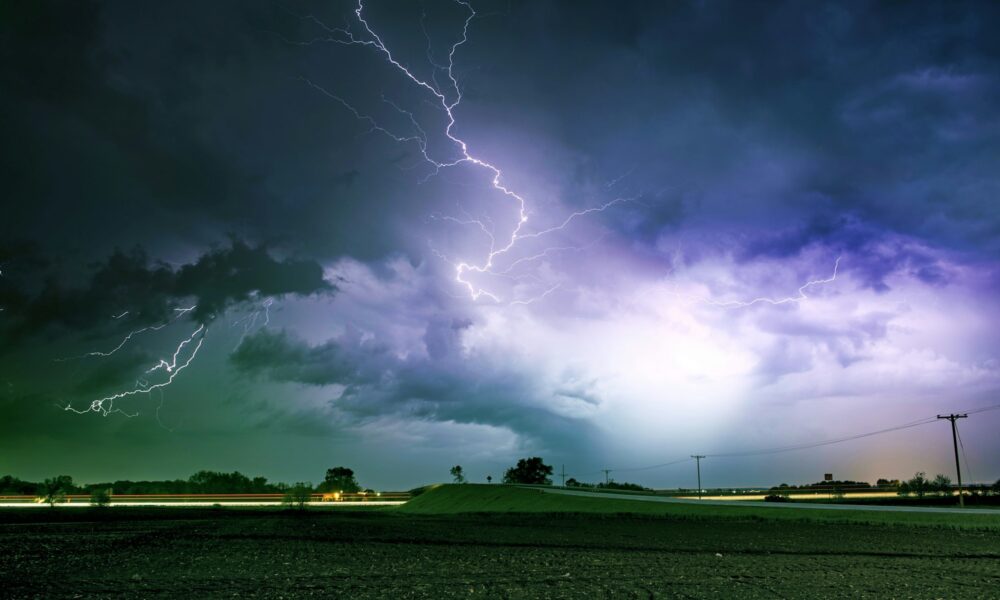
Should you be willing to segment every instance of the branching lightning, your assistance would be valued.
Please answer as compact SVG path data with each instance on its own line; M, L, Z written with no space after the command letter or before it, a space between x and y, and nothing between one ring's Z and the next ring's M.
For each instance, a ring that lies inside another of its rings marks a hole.
M490 242L489 251L482 260L475 262L466 260L448 261L455 268L455 281L466 289L472 301L485 297L499 303L500 297L473 282L468 276L472 274L497 275L497 260L511 252L521 240L536 238L565 229L576 218L605 210L628 199L618 198L598 206L572 213L558 225L532 232L524 231L529 219L525 197L507 185L501 169L491 162L472 153L467 142L455 133L456 121L455 111L463 99L462 89L454 70L457 51L468 41L470 24L478 14L467 0L453 0L467 11L463 24L460 38L449 47L446 65L434 60L431 42L424 23L426 15L421 18L421 27L428 42L427 60L434 67L430 81L422 78L405 66L392 52L366 18L364 0L359 0L354 11L356 26L362 30L356 34L349 25L342 28L329 27L313 15L299 17L320 26L327 36L296 43L304 46L320 42L371 47L409 81L431 95L446 117L443 133L457 151L457 158L443 160L435 158L429 153L427 135L414 115L383 97L383 101L408 118L417 133L413 135L399 135L380 125L373 117L358 110L344 99L310 80L302 78L306 84L342 105L358 119L369 124L369 132L378 132L399 143L415 143L424 159L433 168L428 178L437 174L443 169L467 163L486 171L492 188L513 202L516 213L516 222L509 234L499 241L493 227L487 227L482 219L441 217L461 225L476 225L486 234ZM546 296L556 289L558 285L548 289L535 299L513 299L510 304L529 304ZM448 79L443 87L438 80L438 71L442 71Z
M133 388L93 400L85 409L77 409L68 403L63 409L77 414L98 413L104 416L116 413L129 417L136 417L139 413L128 413L115 406L115 401L133 396L150 394L157 390L160 394L160 402L156 410L156 417L159 422L159 411L163 403L163 390L173 383L178 374L192 364L203 345L207 328L207 324L200 324L192 333L178 343L169 358L162 358L155 364L144 371L142 378L137 379ZM168 321L157 325L149 326L131 331L114 347L106 351L94 351L75 357L55 359L59 362L92 357L107 358L120 351L135 337L148 331L158 331L166 327L198 307L194 306L173 309L176 315ZM270 324L270 309L274 302L273 298L267 297L247 316L233 323L234 326L242 324L243 330L237 348L259 322L263 328ZM147 377L163 377L160 381L152 382ZM123 313L116 318L122 318L127 313Z
M122 339L120 343L113 348L107 351L93 351L77 356L57 358L53 360L56 362L63 362L93 357L108 357L113 355L125 347L132 338L148 331L159 331L175 321L187 313L195 309L195 306L184 308L174 308L176 315L171 319L158 325L148 326L131 331ZM128 310L119 315L111 317L118 320L128 314Z
M797 291L797 295L780 298L762 297L758 297L745 301L738 300L734 301L721 302L712 300L705 300L706 303L715 306L725 308L744 308L760 304L778 305L801 302L809 298L805 291L814 286L823 285L835 282L837 278L840 262L842 257L838 256L834 263L833 271L831 277L808 281L799 287Z
M243 343L245 339L257 324L258 320L263 319L261 327L266 328L270 323L270 308L273 304L273 298L266 298L259 307L255 309L248 315L232 323L232 326L243 325L243 331L234 349L238 349Z
M190 365L196 357L204 342L206 326L202 323L192 334L180 342L174 351L171 360L161 359L159 363L145 372L146 376L161 370L167 374L165 379L157 383L152 383L141 379L137 381L133 389L100 398L92 401L86 409L76 409L69 403L62 409L79 414L85 414L91 412L100 413L103 417L113 413L119 413L130 417L136 415L127 413L114 406L115 400L137 395L148 394L156 390L161 390L172 383L178 374Z

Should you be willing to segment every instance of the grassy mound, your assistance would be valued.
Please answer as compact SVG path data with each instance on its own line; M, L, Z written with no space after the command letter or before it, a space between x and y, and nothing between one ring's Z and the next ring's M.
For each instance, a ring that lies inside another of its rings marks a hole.
M408 514L439 515L470 513L533 513L622 514L656 516L680 519L693 519L784 520L937 526L1000 530L1000 516L969 514L883 512L859 510L855 511L786 508L732 505L726 506L650 502L554 494L537 489L497 485L466 484L462 485L444 484L425 488L423 492L394 511Z

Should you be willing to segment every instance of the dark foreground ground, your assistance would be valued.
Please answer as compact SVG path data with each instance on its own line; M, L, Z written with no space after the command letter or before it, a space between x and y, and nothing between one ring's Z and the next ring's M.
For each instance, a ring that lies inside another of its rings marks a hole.
M140 509L73 509L0 511L0 598L242 597L279 598L316 597L372 598L499 597L587 597L770 598L777 597L980 598L1000 596L1000 537L995 529L967 530L940 527L727 519L692 519L627 515L511 514L423 516L382 509L366 511L318 510L299 514L260 510Z

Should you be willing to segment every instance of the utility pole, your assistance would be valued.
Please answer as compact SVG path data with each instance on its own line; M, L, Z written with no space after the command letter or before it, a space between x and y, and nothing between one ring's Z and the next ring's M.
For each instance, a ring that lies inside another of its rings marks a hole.
M561 487L565 487L566 476L565 471L565 464L561 465L561 472L560 474L562 482Z
M696 459L697 468L698 488L698 497L700 501L702 498L702 488L700 472L700 459L705 458L705 455L691 455L692 458Z
M962 418L967 418L967 414L953 414L949 415L937 415L937 419L945 419L950 421L953 437L953 444L955 456L956 468L958 483L958 488L960 504L960 507L964 508L964 501L960 465L958 449L957 437L956 420Z
M600 471L604 472L606 480L606 485L608 485L610 481L609 477L609 473L613 470L607 469L603 469Z

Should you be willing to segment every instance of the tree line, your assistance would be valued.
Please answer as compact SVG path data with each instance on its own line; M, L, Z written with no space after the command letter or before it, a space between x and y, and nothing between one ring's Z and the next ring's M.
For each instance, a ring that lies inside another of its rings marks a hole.
M911 479L903 480L881 478L877 480L875 488L882 488L895 489L900 496L908 496L913 495L921 498L927 495L936 494L949 494L955 490L951 478L943 474L937 474L933 479L929 479L924 472L917 472ZM873 487L870 483L846 480L838 481L825 481L802 485L789 485L785 483L771 487L769 491L779 493L784 493L795 490L824 490L831 489L842 492L852 490L869 489ZM1000 479L992 484L967 484L962 486L965 491L974 495L1000 494Z
M316 485L309 482L294 483L270 482L264 477L249 477L237 471L229 473L204 470L196 472L187 479L141 481L121 480L106 482L77 484L70 475L61 475L38 482L26 481L10 475L0 476L0 496L32 496L46 498L100 492L111 495L226 494L285 494L293 489L304 490L310 493L321 492L357 493L363 490L351 468L339 466L328 469L322 482Z

